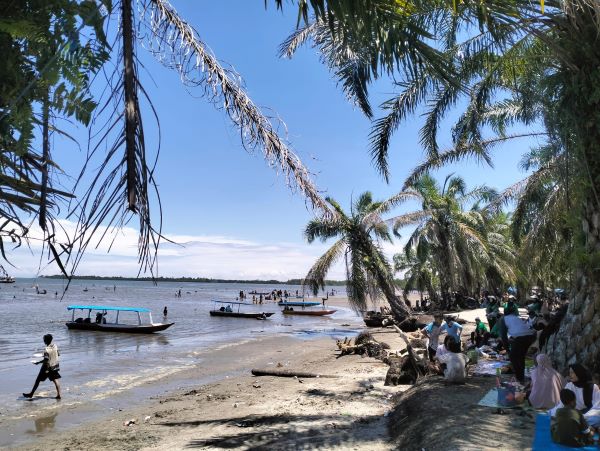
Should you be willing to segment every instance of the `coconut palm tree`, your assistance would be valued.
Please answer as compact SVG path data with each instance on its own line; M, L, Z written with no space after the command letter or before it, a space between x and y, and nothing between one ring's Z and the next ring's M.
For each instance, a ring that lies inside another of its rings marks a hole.
M352 204L350 214L346 214L341 207L334 199L325 198L336 214L328 218L321 217L311 220L305 228L304 234L309 244L320 238L322 242L336 237L337 241L315 262L304 279L304 284L308 285L316 294L320 288L324 288L326 275L336 261L343 258L346 270L346 288L349 301L353 308L358 311L367 309L368 301L374 302L383 296L388 302L397 321L401 321L409 315L409 308L398 298L392 269L381 247L382 242L392 242L388 227L381 217L398 203L412 196L412 193L401 193L385 201L373 201L371 192L365 192Z
M387 156L391 136L400 123L423 105L426 110L421 136L428 158L407 181L408 186L427 170L467 157L491 163L491 152L498 144L513 138L535 135L555 139L573 158L571 186L569 198L573 199L571 214L579 225L571 254L578 275L568 313L559 330L553 351L556 362L563 368L570 359L593 365L600 360L600 343L595 332L600 313L596 307L600 301L599 273L596 256L600 254L600 198L597 188L600 177L600 69L600 47L595 43L600 30L600 4L595 0L547 0L542 2L493 0L482 2L478 0L407 1L377 0L360 5L355 1L329 0L298 1L305 22L310 23L312 12L316 19L328 23L332 38L352 51L340 55L358 55L373 63L366 75L356 71L356 83L368 83L376 77L393 72L400 92L383 105L388 114L375 122L372 134L372 151L376 165L384 176L388 177ZM428 40L440 50L440 56L451 64L445 66L425 64L415 66L413 71L397 71L410 57L402 53L408 42L420 41L424 33L414 33L409 41L398 44L394 33L384 35L390 21L404 23L413 19L426 22L422 32L429 32ZM442 119L458 107L460 116L453 129L451 147L446 150L439 149L437 135ZM523 123L535 128L510 134L505 126ZM541 97L552 106L544 112L536 111Z

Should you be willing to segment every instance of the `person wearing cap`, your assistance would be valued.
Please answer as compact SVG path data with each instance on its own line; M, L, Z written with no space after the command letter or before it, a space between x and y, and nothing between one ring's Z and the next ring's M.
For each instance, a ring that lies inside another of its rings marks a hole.
M525 359L529 347L535 342L537 336L535 331L531 329L528 323L520 318L517 305L513 302L515 298L513 295L512 300L509 296L509 301L504 308L504 315L499 324L500 334L504 347L509 350L509 358L517 381L524 384Z
M43 340L46 346L44 351L43 360L36 362L32 362L35 364L42 364L42 366L30 393L23 393L24 398L32 398L40 383L48 379L54 383L57 392L56 399L61 399L60 386L58 379L62 378L59 373L59 357L60 353L56 344L52 343L53 337L50 333L43 336Z

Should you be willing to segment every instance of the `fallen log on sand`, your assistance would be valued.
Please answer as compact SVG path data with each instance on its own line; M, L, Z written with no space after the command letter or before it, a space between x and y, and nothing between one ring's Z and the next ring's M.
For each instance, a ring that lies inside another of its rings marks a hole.
M334 378L338 376L325 375L314 373L298 371L283 369L252 369L251 372L254 376L265 376L286 377L309 378Z

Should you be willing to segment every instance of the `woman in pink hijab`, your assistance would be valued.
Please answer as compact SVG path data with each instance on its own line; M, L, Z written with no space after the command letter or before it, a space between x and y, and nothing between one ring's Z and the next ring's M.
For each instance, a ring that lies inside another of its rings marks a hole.
M538 354L536 359L537 366L531 371L531 391L529 395L529 401L532 406L537 409L550 409L556 405L560 400L560 390L565 386L565 380L557 371L552 368L550 358L545 354Z

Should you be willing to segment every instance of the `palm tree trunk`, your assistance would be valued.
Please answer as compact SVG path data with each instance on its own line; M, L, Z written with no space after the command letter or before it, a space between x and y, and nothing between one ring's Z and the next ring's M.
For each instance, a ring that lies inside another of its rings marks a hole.
M131 4L131 0L122 0L122 22L123 44L124 80L125 110L125 138L127 167L126 171L128 208L133 212L137 212L136 172L135 168L136 160L136 142L135 135L137 127L136 100L136 84L134 68L133 33L133 16Z
M41 179L40 205L38 222L41 229L45 232L47 228L48 188L48 163L50 159L49 125L50 115L50 88L47 86L42 107L42 152Z
M569 363L578 362L597 373L600 369L600 268L596 265L590 268L580 267L576 274L577 283L571 295L571 299L566 316L563 320L557 333L551 337L546 346L546 351L551 354L558 368L565 370ZM586 206L586 216L583 220L583 228L587 243L587 248L591 255L600 255L600 213L595 202L589 202Z
M567 151L572 152L579 166L579 176L573 180L582 198L580 213L583 245L576 239L576 255L578 263L576 279L567 313L558 330L547 345L560 369L565 369L568 363L577 362L596 372L600 370L600 89L597 84L600 74L600 49L595 41L598 31L597 3L573 0L565 3L568 28L557 36L557 42L566 49L575 68L563 67L560 75L566 83L558 105L560 117L564 122Z

